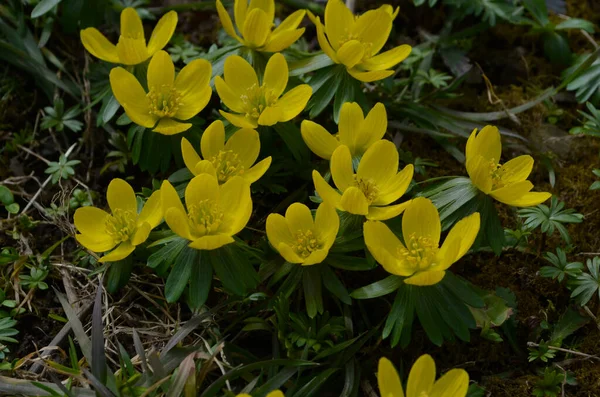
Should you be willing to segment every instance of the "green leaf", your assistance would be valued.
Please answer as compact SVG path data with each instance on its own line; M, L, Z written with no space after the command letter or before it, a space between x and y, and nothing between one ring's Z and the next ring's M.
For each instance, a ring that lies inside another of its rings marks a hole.
M103 107L103 111L101 116L103 121L103 124L109 122L114 116L121 106L114 96L114 95L111 94L108 98L108 99L105 106Z
M322 69L326 67L334 65L334 62L324 53L320 53L292 63L289 66L289 76L299 76L306 73L313 72L317 70Z
M310 110L309 117L312 119L316 118L325 108L329 104L336 93L341 83L345 70L342 72L340 68L334 67L321 70L314 75L309 82L313 90L313 94L307 106Z
M344 103L349 102L356 102L357 100L358 93L360 90L360 83L352 77L347 73L342 74L341 82L337 91L336 89L333 110L333 114L334 120L337 124L339 121L339 117L341 108Z
M323 304L321 286L321 272L319 268L315 266L308 266L302 269L302 278L305 301L307 313L310 318L314 318L318 311L321 315L324 311Z
M185 247L178 255L166 281L165 288L165 299L170 303L177 301L183 292L189 280L196 257L197 253L193 248Z
M6 186L2 185L0 185L0 203L1 203L6 206L10 205L10 204L14 203L14 197L12 193Z
M581 29L591 34L595 33L594 32L594 24L591 22L583 19L575 18L570 18L558 24L555 28L556 30L573 29Z
M329 266L325 264L320 265L323 283L328 290L337 297L344 303L348 305L352 305L352 301L348 293L346 288L339 279L335 273Z
M31 14L31 18L34 19L39 17L45 14L61 2L61 0L41 0L32 11Z
M384 279L363 287L357 289L352 292L350 296L355 299L369 299L378 297L386 295L391 293L397 290L400 286L404 285L403 278L395 275L391 275Z
M259 280L258 275L245 255L236 245L232 243L224 246L218 249L209 251L208 255L210 259L213 269L222 283L225 289L234 294L240 296L246 296L247 290L255 288Z
M546 5L546 0L524 0L523 3L525 7L534 17L541 27L545 27L549 23L548 12Z
M296 161L300 163L306 163L310 157L310 150L302 138L300 130L294 122L286 122L284 123L276 123L273 128L284 142Z
M131 275L133 268L133 260L131 256L119 261L112 262L108 270L108 276L107 280L106 285L107 290L112 294L116 293L122 287L127 284Z
M418 302L415 306L417 315L422 326L431 342L440 347L443 342L443 336L441 328L446 326L438 316L435 306L431 301L429 294L424 293L419 296ZM424 289L428 287L420 287Z
M555 32L550 32L546 33L542 36L544 52L546 56L552 63L559 64L570 64L572 56L568 41L562 34Z
M481 210L481 222L480 237L483 236L483 241L489 245L496 255L500 255L505 244L505 237L503 228L499 218L492 198L486 195L483 198L480 210Z
M201 308L207 300L210 291L212 280L212 274L213 270L209 259L205 253L199 251L196 262L193 266L190 281L188 297L191 308L196 310Z

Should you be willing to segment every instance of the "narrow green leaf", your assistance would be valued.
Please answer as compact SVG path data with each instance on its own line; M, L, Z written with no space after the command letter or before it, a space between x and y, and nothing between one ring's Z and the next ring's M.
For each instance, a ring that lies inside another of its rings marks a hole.
M165 288L165 299L170 303L177 301L183 292L189 280L194 263L197 251L186 246L177 257L166 281Z
M210 291L212 280L212 275L213 269L210 260L205 253L200 252L197 256L196 263L193 264L191 273L188 297L191 308L197 310L203 306L207 299Z
M403 285L403 278L395 275L390 275L384 279L363 287L357 289L352 292L350 296L355 299L369 299L378 297L386 295L393 292Z
M318 311L318 313L322 314L324 310L323 306L322 293L321 269L315 266L309 266L302 269L302 277L304 294L307 313L310 318L314 318Z
M34 19L39 17L45 14L61 2L61 0L41 0L32 11L31 14L31 18Z

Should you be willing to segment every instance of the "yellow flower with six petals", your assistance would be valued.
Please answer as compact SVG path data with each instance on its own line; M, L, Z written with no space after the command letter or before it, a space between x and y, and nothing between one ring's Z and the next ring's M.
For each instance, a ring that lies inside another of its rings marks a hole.
M233 177L219 187L217 178L209 174L200 174L190 181L185 191L185 208L183 205L175 189L168 181L164 181L161 188L161 195L165 221L171 230L181 237L191 241L189 247L201 250L211 250L219 248L234 241L233 236L241 231L246 225L252 212L252 203L249 184L242 178L238 176Z
M330 163L331 173L334 182L341 194L332 188L317 171L313 169L313 180L316 190L324 201L331 204L340 210L359 215L365 215L367 219L378 220L387 220L399 215L407 206L410 202L393 205L389 205L397 200L406 192L413 176L414 168L412 164L407 165L402 171L398 172L399 164L399 157L397 149L391 141L381 140L375 143L366 151L359 164L356 175L353 170L352 156L349 148L344 145L339 146L332 154Z
M329 160L337 147L344 145L348 147L353 158L362 155L374 143L383 138L387 129L387 116L385 106L381 103L377 103L365 117L361 108L357 103L346 102L341 106L339 121L339 130L337 134L333 135L320 125L310 120L304 120L301 125L301 132L303 139L312 152L322 158Z
M305 29L298 27L305 15L306 10L299 10L293 13L284 20L273 30L275 11L275 0L251 0L248 5L248 0L234 0L234 17L239 35L235 29L233 23L227 11L220 0L216 0L216 6L220 20L226 33L247 47L263 52L279 52L287 48L301 37Z
M464 256L474 242L480 227L480 215L476 212L464 218L455 224L440 248L441 224L437 209L429 199L419 197L413 199L403 214L402 223L403 244L387 225L378 221L367 221L363 228L365 243L371 254L384 268L389 273L409 278L404 280L405 283L422 286L435 284L441 281L445 275L445 271L454 263Z
M270 166L272 158L268 157L254 165L260 151L260 140L258 132L252 129L241 129L237 131L225 142L225 129L222 121L216 119L203 133L200 146L203 160L186 138L182 139L181 146L184 162L192 174L197 175L204 173L208 173L216 177L221 185L235 176L241 176L250 184L255 182L263 176Z
M107 62L129 65L136 65L145 61L167 45L175 30L178 19L176 11L171 11L161 17L153 31L149 42L146 44L142 22L135 9L128 7L123 10L120 17L120 36L116 46L109 41L104 35L94 28L86 28L80 32L80 38L86 50L96 57Z
M318 208L314 220L311 211L306 205L299 203L294 203L286 209L285 217L279 214L270 214L267 219L266 226L267 237L270 243L281 255L287 262L296 263L306 266L321 263L327 256L336 238L339 228L339 217L334 207L326 203L321 203Z
M323 25L319 17L311 17L317 28L317 37L322 50L336 63L344 65L351 76L358 80L365 82L371 82L383 79L392 75L394 71L390 69L408 57L412 49L410 45L402 45L383 53L378 54L388 40L392 27L393 21L397 14L398 8L395 12L391 6L385 5L377 9L370 10L359 16L354 16L342 0L329 0L326 6Z
M139 214L137 200L133 189L126 181L116 178L111 181L107 190L107 200L112 214L98 208L92 207L81 207L76 210L74 216L74 223L80 234L76 234L77 241L86 248L95 252L105 252L117 248L101 258L99 262L115 262L123 259L133 252L136 246L146 241L151 230L161 222L163 217L161 205L161 198L160 191L156 191L150 196Z
M530 192L533 188L533 184L527 180L532 170L534 162L533 158L528 155L519 156L501 165L500 160L502 150L500 133L497 127L487 125L478 133L476 129L471 133L466 146L466 168L472 182L482 192L505 204L517 207L528 207L540 204L552 196L550 192Z
M138 125L148 128L153 128L153 131L168 135L176 134L185 131L191 127L192 123L183 123L176 120L187 120L193 117L203 109L208 103L212 94L209 83L211 76L211 66L208 61L199 59L194 60L187 65L175 76L175 68L170 56L164 51L159 51L152 58L149 64L147 75L149 92L147 93L134 75L121 67L113 68L110 73L110 82L113 93L118 102L122 105L130 119Z
M288 81L289 74L287 62L281 53L273 54L267 63L262 83L260 83L255 71L251 65L241 57L236 55L227 57L224 64L224 77L216 76L215 81L215 87L220 98L227 107L237 114L220 111L223 116L234 125L241 128L255 128L259 125L271 126L279 122L288 121L295 117L305 108L312 93L312 88L306 84L298 85L284 94Z
M436 369L434 359L429 355L425 354L418 358L413 365L410 371L405 395L400 378L392 363L386 358L382 357L379 361L377 377L379 389L381 397L465 397L467 393L469 385L469 375L464 369L452 369L436 381Z

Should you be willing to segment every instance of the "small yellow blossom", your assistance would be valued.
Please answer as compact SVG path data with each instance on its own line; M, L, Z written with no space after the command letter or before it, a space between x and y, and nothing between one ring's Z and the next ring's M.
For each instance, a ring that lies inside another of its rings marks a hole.
M379 362L377 377L379 389L381 397L465 397L467 393L469 385L469 375L464 369L452 369L436 381L436 369L434 359L429 355L425 354L418 358L411 368L408 379L406 393L404 393L399 375L391 362L386 358L382 357Z
M177 25L178 17L176 11L171 11L164 15L158 22L152 33L151 37L147 45L146 44L142 22L134 8L127 7L123 10L120 17L121 23L120 37L116 46L108 41L106 37L95 28L86 28L80 32L80 37L84 46L91 54L100 59L108 62L129 65L134 65L142 63L152 56L158 51L164 48L171 38Z
M476 187L484 193L491 196L498 201L511 206L520 207L528 207L538 205L551 197L551 193L545 192L530 192L534 186L527 179L533 169L534 159L528 155L519 156L501 165L500 160L502 150L500 134L498 128L488 125L478 133L476 128L471 134L466 144L466 166L470 179Z
M176 120L187 120L193 117L203 109L208 103L212 94L209 83L211 76L211 66L208 61L199 59L191 62L178 73L176 79L174 65L169 55L164 51L158 51L152 58L149 64L147 75L149 92L147 93L134 75L121 67L113 68L110 73L110 82L113 93L118 102L122 105L130 119L137 124L165 135L172 135L185 131L191 127L192 123L183 123Z
M224 29L227 34L247 47L263 52L279 52L287 48L301 37L305 29L298 27L305 15L306 10L299 10L293 13L284 20L273 30L275 11L275 0L252 0L249 5L247 0L234 0L234 17L239 35L235 29L233 23L227 11L220 0L216 0L218 14Z
M285 260L291 263L296 263L306 266L320 263L326 258L339 230L339 217L334 207L326 203L321 203L318 207L314 221L311 211L306 205L299 203L294 203L287 208L285 217L279 214L270 214L267 219L266 226L267 237L272 246L278 251Z
M423 286L436 284L441 281L445 275L445 271L454 263L464 256L474 242L480 227L480 215L476 212L460 220L450 231L440 248L441 224L437 209L429 199L419 197L414 199L404 212L402 220L402 232L404 245L385 223L377 221L367 221L364 225L364 233L365 243L371 254L389 273L409 278L405 279L404 283Z
M412 179L414 168L412 164L407 165L402 171L398 172L399 164L399 157L397 149L391 141L381 140L371 145L360 161L356 174L353 172L352 156L349 148L344 145L339 146L332 154L330 164L333 181L341 194L330 186L316 170L313 171L313 180L315 188L323 200L340 210L359 215L365 215L367 219L378 220L387 220L399 215L407 206L410 202L393 205L389 205L399 199L406 191Z
M317 27L317 37L322 50L336 63L346 66L348 73L356 79L365 82L371 82L383 79L392 75L394 71L390 69L408 57L412 49L410 45L402 45L380 54L378 54L387 41L391 31L393 21L398 13L398 9L394 10L390 5L384 5L377 9L370 10L359 16L354 16L342 0L329 0L326 6L323 25L319 17L309 15Z
M260 83L255 71L251 65L241 57L236 55L227 57L224 64L224 77L216 76L215 81L215 87L220 98L227 107L237 114L220 111L223 116L234 125L241 128L255 128L259 125L271 126L279 122L288 121L297 116L306 106L312 94L312 88L306 84L299 85L283 94L287 86L289 74L287 62L282 54L277 53L272 55L267 64L262 82Z
M385 106L381 103L377 103L365 117L361 108L357 103L346 102L341 106L339 121L339 130L337 134L333 135L320 125L310 120L304 120L301 125L301 133L304 140L313 153L322 158L329 160L336 148L341 145L345 145L349 148L352 157L362 156L367 149L374 143L382 139L387 129L387 116Z
M285 395L280 390L276 390L269 393L268 393L266 397L285 397ZM242 394L239 394L235 397L252 397L251 395L244 393L240 393Z
M74 216L74 223L80 234L76 234L77 241L86 248L95 252L105 252L117 247L111 252L101 258L99 262L115 262L123 259L133 252L136 246L146 241L151 230L157 226L162 220L161 196L158 190L149 197L139 215L136 197L132 188L126 181L117 178L112 180L107 189L107 199L111 214L94 207L83 207L76 210Z
M213 175L207 174L200 174L190 181L185 191L185 209L175 189L168 181L164 181L161 188L161 196L165 220L171 230L179 236L191 241L189 247L201 250L211 250L219 248L234 241L233 236L241 231L246 225L252 212L252 203L249 184L242 178L238 176L233 177L221 186Z
M203 159L199 155L187 139L183 138L181 144L183 158L187 168L195 175L208 173L216 177L219 183L223 184L235 176L239 176L245 179L250 184L255 182L263 176L270 166L272 158L268 157L254 165L260 151L260 141L258 132L253 129L244 128L237 131L225 142L225 129L222 121L216 119L203 133L200 147Z

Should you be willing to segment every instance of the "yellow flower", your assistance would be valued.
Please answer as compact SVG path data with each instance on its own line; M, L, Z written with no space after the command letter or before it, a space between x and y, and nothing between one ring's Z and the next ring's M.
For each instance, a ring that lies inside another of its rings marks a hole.
M384 268L389 273L409 278L405 279L404 283L423 286L436 284L441 281L445 275L445 270L465 255L474 242L480 227L480 215L476 212L460 220L450 231L440 248L441 224L437 209L429 199L419 197L414 199L406 209L402 219L402 230L404 245L384 223L377 221L367 221L364 225L364 235L365 243L371 254Z
M429 355L425 354L418 358L413 365L409 374L406 392L406 397L465 397L467 393L469 385L469 375L464 369L452 369L435 382L436 370L434 359ZM377 378L381 397L405 397L399 376L392 363L387 359L383 357L379 361Z
M190 241L189 247L201 250L211 250L219 248L234 241L233 236L238 233L246 226L252 211L252 203L249 184L243 179L237 176L232 178L220 186L216 178L209 174L200 174L190 181L185 191L185 209L173 186L166 179L161 186L161 195L165 221L173 232Z
M152 58L148 66L147 78L149 91L147 94L134 75L120 67L113 68L110 73L110 82L113 93L118 102L122 105L130 119L138 125L148 128L154 127L153 131L168 135L176 134L185 131L191 127L192 123L182 123L176 120L188 120L201 111L209 102L212 92L209 83L211 76L211 66L208 61L199 59L191 62L178 73L176 79L174 65L169 55L164 51L158 51Z
M468 139L466 147L466 166L470 179L476 187L484 193L505 204L517 207L528 207L538 205L551 197L551 193L545 192L530 192L533 188L533 184L527 179L533 169L534 159L528 155L519 156L501 165L500 160L502 148L500 134L498 128L488 125L479 132L475 129Z
M125 8L122 12L120 17L121 23L121 32L118 42L116 46L109 42L107 38L95 28L88 28L81 31L80 36L82 42L87 51L96 57L102 60L113 63L119 63L127 65L135 65L144 62L158 51L165 47L174 33L178 18L176 11L171 11L164 15L158 22L152 33L151 37L147 45L146 44L142 22L134 8Z
M74 223L80 234L76 234L77 241L86 248L95 252L105 252L117 247L116 249L101 258L99 262L115 262L123 259L133 252L136 246L146 241L151 230L159 224L162 220L161 196L159 191L154 192L149 198L139 214L136 197L132 188L126 181L117 178L112 180L107 189L107 200L112 214L98 208L92 207L84 207L77 209L74 215Z
M236 31L229 15L221 1L217 0L216 4L219 17L227 34L249 48L264 52L279 52L290 46L301 37L305 29L298 27L305 15L306 10L299 10L293 13L280 23L278 27L272 30L274 24L275 6L274 0L251 0L249 5L247 0L234 0L234 16L239 36Z
M345 145L349 148L352 157L361 156L375 142L382 139L385 134L387 127L387 117L385 107L382 103L377 103L365 117L361 108L357 103L345 102L341 108L339 122L339 130L336 135L332 135L324 128L320 125L312 121L304 120L301 125L301 133L304 140L313 153L322 158L329 160L336 148L341 145Z
M317 37L322 50L336 63L345 65L349 74L358 80L365 82L371 82L383 79L392 75L394 71L390 69L408 57L412 49L410 45L402 45L378 55L379 51L383 48L390 34L393 21L398 12L388 5L369 11L359 16L354 16L342 0L329 0L326 6L323 25L319 17L310 16L317 28Z
M332 154L330 164L332 177L336 186L342 194L333 189L316 170L313 170L313 180L315 188L323 200L340 210L359 215L365 215L367 219L378 220L388 220L402 213L410 202L393 205L389 205L400 198L406 191L412 179L414 168L412 164L407 165L402 171L398 172L399 162L398 151L392 142L385 140L380 140L367 149L359 164L356 174L354 174L350 149L344 145L339 146Z
M195 175L203 173L208 173L216 177L221 185L235 176L240 176L250 183L256 182L269 168L272 158L268 157L253 166L260 152L260 141L258 131L251 129L241 129L236 132L225 142L225 130L222 121L216 120L203 132L200 148L204 160L200 157L186 137L182 139L181 145L184 162L189 170Z
M281 53L275 53L268 61L261 84L252 66L240 56L229 56L224 62L224 78L217 76L215 80L215 87L220 98L227 107L237 114L220 111L227 120L236 126L242 128L255 128L259 125L271 126L279 122L288 121L297 116L305 107L312 94L312 88L306 84L300 84L281 96L287 86L289 74L287 62Z
M268 393L266 397L285 397L283 393L280 390L276 390L269 393ZM251 395L244 393L240 393L242 394L239 394L235 397L252 397Z
M296 263L306 266L320 263L327 257L329 250L333 244L339 229L339 217L334 207L326 203L321 203L318 207L314 221L311 211L306 205L299 203L294 203L286 209L285 217L279 214L270 214L267 219L266 226L267 237L272 246L278 251L285 260L291 263Z

